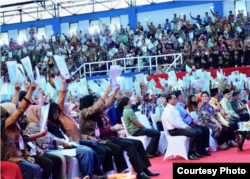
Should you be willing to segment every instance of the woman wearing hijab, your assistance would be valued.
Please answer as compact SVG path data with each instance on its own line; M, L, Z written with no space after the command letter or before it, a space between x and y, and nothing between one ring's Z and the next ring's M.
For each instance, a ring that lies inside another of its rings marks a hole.
M188 97L187 104L187 108L189 112L189 113L194 112L196 112L197 114L198 108L198 103L197 103L195 95L191 95L189 96Z
M120 147L121 149L126 151L130 161L133 167L137 174L137 178L148 178L151 176L155 176L159 175L158 173L154 173L148 170L148 169L151 165L146 153L146 152L141 141L127 138L125 139L118 137L118 132L122 130L123 130L123 126L121 124L117 124L111 127L111 123L109 119L105 114L104 112L101 113L99 113L99 116L97 120L97 123L100 130L100 136L102 140L106 140L108 141L104 144L107 145L113 152L118 151ZM123 161L120 158L119 162Z
M66 96L67 91L65 85L66 87L66 83L65 78L61 77L62 81L62 86L59 92L58 99L58 104L56 103L50 103L50 106L48 116L48 122L47 124L48 128L48 132L50 132L54 137L57 143L59 142L63 143L64 148L69 148L73 147L69 144L69 141L74 141L78 143L80 138L79 131L77 128L76 124L62 111L64 108L64 100ZM104 174L100 168L100 164L98 159L96 155L89 147L83 146L78 146L77 144L76 151L76 158L77 158L79 162L79 166L81 171L84 176L87 174L90 176L94 175L92 174L99 175L104 175ZM65 156L67 162L73 162L71 157L69 157ZM68 164L67 165L67 172L70 176L71 174L70 170L69 172ZM85 142L87 141L80 140L80 142ZM63 166L66 166L65 162Z
M39 153L39 155L43 156L49 159L50 159L53 164L51 167L52 173L53 178L57 179L58 178L64 178L62 170L62 161L60 157L58 156L46 153L48 149L52 149L55 148L56 144L52 137L48 132L46 135L46 136L36 139L36 145L40 147L36 147L36 151L35 152ZM39 132L40 130L40 126L39 126L41 114L41 106L39 106L35 105L30 107L27 112L27 120L28 126L26 130L29 135L35 134Z
M115 96L118 91L116 90L105 102L105 100L110 92L112 90L110 86L109 86L103 96L95 103L94 102L94 97L91 95L84 96L84 97L80 99L80 114L79 121L80 133L82 134L82 138L87 139L89 139L93 141L98 142L98 139L95 137L99 137L99 131L97 123L97 120L99 116L99 114L106 110L115 100ZM116 153L114 154L110 148L105 145L106 141L101 141L98 145L92 146L91 147L99 156L99 159L103 167L104 172L107 172L115 169L113 167L112 152L114 156L115 155L115 162L118 161L120 162L119 166L116 167L119 172L126 169L127 167L126 162L124 158L122 150L116 151ZM103 156L99 155L99 149L100 150L105 150L106 154L107 155Z
M46 132L42 131L36 135L30 136L24 136L18 124L19 119L22 117L29 104L33 93L36 88L36 84L32 82L30 87L26 95L20 104L17 110L16 109L15 104L1 104L1 160L16 163L20 168L22 172L23 179L31 179L29 178L40 179L41 177L41 169L39 165L34 163L35 162L34 158L28 155L24 141L31 141L46 134ZM16 94L20 91L20 85L15 84L15 88Z

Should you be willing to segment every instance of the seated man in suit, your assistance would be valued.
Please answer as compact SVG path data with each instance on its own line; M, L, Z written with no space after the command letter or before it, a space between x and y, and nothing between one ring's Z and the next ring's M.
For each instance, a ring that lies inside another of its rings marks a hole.
M247 121L250 119L250 117L247 110L247 104L242 104L239 99L239 96L240 92L236 91L234 91L232 95L231 105L233 109L236 113L237 114L241 117L242 120Z
M202 131L194 129L196 128L191 124L189 125L184 122L176 106L177 102L176 94L172 93L168 94L166 98L168 103L165 109L161 118L162 120L166 125L168 131L171 136L186 136L190 138L189 143L189 151L188 155L189 159L194 160L200 159L201 155L207 155L208 157L209 153L206 151L198 151L201 147L201 143L202 135Z

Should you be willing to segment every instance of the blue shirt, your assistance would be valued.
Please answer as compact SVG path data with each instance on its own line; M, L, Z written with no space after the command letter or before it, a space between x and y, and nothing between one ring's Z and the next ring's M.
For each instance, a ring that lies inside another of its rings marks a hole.
M165 23L164 28L165 30L169 30L167 29L171 30L171 23Z
M197 21L200 26L202 22L202 19L201 18L197 19L199 18L195 18L191 16L191 18Z
M185 123L188 125L190 125L192 123L192 119L189 115L187 111L183 106L181 103L177 103L176 106L177 110L178 110L183 121Z

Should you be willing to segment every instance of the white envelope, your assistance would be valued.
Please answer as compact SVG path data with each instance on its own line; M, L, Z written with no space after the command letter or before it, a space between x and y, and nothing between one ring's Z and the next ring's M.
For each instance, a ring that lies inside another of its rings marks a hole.
M8 55L11 59L13 57L12 54L12 52L8 52Z
M60 76L56 76L53 81L55 86L57 90L61 90L60 89L62 85L61 78Z
M40 128L40 132L41 130L45 130L47 129L47 125L48 115L49 111L50 103L44 106L42 106L40 120L39 126Z
M142 51L146 53L147 51L147 46L143 46L142 49Z
M1 59L2 62L4 62L6 57L4 56L2 56Z
M47 52L47 54L45 55L49 56L53 56L53 53L51 52Z
M82 51L84 51L85 52L88 48L85 44L82 49Z
M154 44L150 43L148 46L149 49L152 49L154 46Z
M66 79L70 79L70 75L68 69L68 68L65 61L65 56L60 56L54 55L54 58L58 68L62 76Z
M188 73L189 73L193 70L187 65L185 67L185 68Z
M144 74L142 73L140 74L135 75L136 79L137 82L140 83L144 83Z
M140 86L138 82L134 82L134 88L136 92L137 95L140 96L141 96L141 91Z
M33 72L30 60L28 56L26 57L22 59L21 58L22 65L23 63L24 68L26 71L31 81L35 81L34 80Z
M154 43L154 46L157 46L159 43L157 39Z
M182 38L178 38L178 42L181 44L184 42Z
M114 54L112 50L110 50L108 54L112 57L114 56Z
M36 73L38 82L39 82L39 87L43 86L42 85L42 83L39 70L37 66L35 66Z
M7 67L10 80L11 84L14 85L16 81L17 82L18 80L18 73L17 62L15 61L7 61L6 63Z
M118 51L118 49L116 48L114 48L111 50L115 53L119 52Z
M142 41L139 41L137 44L138 48L139 47L142 45Z

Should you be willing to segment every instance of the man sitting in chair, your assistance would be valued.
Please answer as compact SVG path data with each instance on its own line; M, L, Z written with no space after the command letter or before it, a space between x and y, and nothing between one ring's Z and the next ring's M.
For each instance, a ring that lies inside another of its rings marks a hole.
M200 157L212 155L203 148L201 147L202 143L201 142L203 135L201 130L197 130L197 129L193 123L193 120L189 125L184 122L176 106L177 102L176 94L172 93L168 94L166 98L168 103L166 108L165 109L161 118L163 123L164 121L165 123L168 131L171 136L186 136L190 138L189 143L189 149L188 158L192 160L196 160L201 158Z
M137 117L131 107L132 104L131 103L130 99L127 97L123 97L121 101L120 100L119 109L122 114L123 112L123 117L124 123L127 129L129 134L133 136L141 136L145 135L149 137L151 137L149 144L146 150L149 159L150 158L161 156L161 155L158 151L158 146L160 137L160 133L158 130L146 128L145 126L138 121Z
M201 158L204 156L210 156L211 154L206 151L206 147L207 149L209 146L209 128L207 127L202 126L198 125L196 121L193 119L191 117L187 111L184 107L184 103L185 97L183 91L178 91L180 90L174 92L174 93L177 98L177 102L176 107L179 112L182 119L184 123L191 126L193 130L197 130L197 131L201 132L201 139L200 143L197 143L197 151L196 155Z

